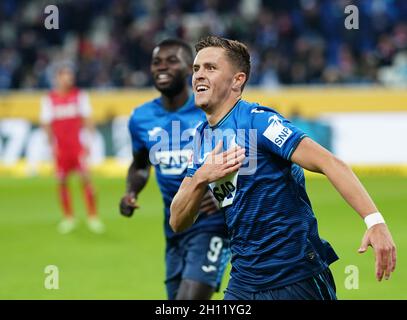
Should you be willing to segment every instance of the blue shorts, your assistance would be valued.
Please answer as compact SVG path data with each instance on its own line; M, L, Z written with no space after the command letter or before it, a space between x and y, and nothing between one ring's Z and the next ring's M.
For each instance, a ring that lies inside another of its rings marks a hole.
M182 280L187 279L197 281L208 285L219 291L221 280L230 257L229 241L224 234L209 232L198 232L175 241L168 241L166 249L166 286L168 299L172 300L176 297L178 289Z
M314 276L280 288L273 289L255 292L249 292L242 290L235 290L226 289L225 292L224 300L337 300L336 293L336 288L331 271L327 268L322 272Z

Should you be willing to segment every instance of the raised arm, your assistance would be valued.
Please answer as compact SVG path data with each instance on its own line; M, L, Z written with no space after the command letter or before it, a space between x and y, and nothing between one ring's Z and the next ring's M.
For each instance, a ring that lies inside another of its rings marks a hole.
M380 214L376 214L378 210L368 193L359 180L348 165L318 144L309 138L304 138L298 145L291 158L293 162L310 171L324 174L341 195L354 210L366 221ZM368 246L372 246L375 252L376 260L376 277L380 282L384 275L387 280L390 276L390 273L394 271L396 264L396 248L389 230L384 222L379 220L377 224L372 225L366 232L363 238L359 252L362 253L366 251Z
M119 206L121 214L128 217L131 217L135 209L139 207L136 202L139 193L145 186L148 180L150 171L151 164L149 163L148 152L146 149L141 149L140 151L133 153L133 160L128 170L126 181L126 191L125 195L121 198Z
M222 142L220 142L207 157L204 163L195 173L193 177L185 177L179 189L172 202L171 207L170 225L174 232L179 232L183 231L192 225L196 219L203 198L207 190L209 183L216 181L238 170L242 164L245 156L244 154L245 150L238 146L233 147L223 153L219 153L222 148Z
M196 175L192 177L185 177L180 187L171 204L171 208L170 225L174 232L179 232L183 231L192 225L197 218L198 210L202 201L203 197L207 190L208 184L206 180Z

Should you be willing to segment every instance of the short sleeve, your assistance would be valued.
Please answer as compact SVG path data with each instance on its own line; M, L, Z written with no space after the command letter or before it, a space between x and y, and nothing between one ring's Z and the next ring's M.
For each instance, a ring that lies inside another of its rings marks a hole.
M277 155L289 161L293 153L300 142L306 135L303 131L296 127L288 120L272 109L264 107L254 109L255 111L251 113L252 119L252 128L256 129L257 132L258 146L263 150Z
M132 145L132 148L133 152L137 152L144 148L145 148L145 144L142 139L141 137L141 133L140 129L137 124L137 119L135 115L134 110L133 113L130 118L128 124L128 128L130 133Z
M84 92L80 92L78 97L79 107L79 111L80 115L84 118L88 118L91 116L92 110L90 102L89 95L88 94Z
M49 124L52 120L52 108L50 98L47 96L43 97L42 97L41 101L40 116L40 122L43 124Z

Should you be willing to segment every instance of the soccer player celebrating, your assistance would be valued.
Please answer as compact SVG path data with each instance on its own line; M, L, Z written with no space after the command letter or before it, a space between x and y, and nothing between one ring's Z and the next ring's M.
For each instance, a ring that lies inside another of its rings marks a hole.
M180 39L167 39L158 44L152 54L151 71L154 83L161 96L134 109L129 122L129 129L132 141L133 159L127 174L127 190L120 202L120 213L126 216L131 216L137 207L137 196L147 183L151 165L154 165L156 176L165 204L164 214L165 218L164 224L166 240L166 286L168 299L190 300L195 299L210 299L213 293L219 289L221 279L229 257L228 243L223 216L220 212L210 192L206 192L202 197L197 208L199 215L193 227L185 232L175 235L169 226L170 204L185 176L192 149L192 142L197 126L205 120L205 114L195 106L194 99L188 84L192 69L193 53L189 45Z
M170 225L176 232L185 230L194 223L200 202L209 187L214 194L224 214L231 242L232 264L231 276L224 299L336 299L336 287L328 266L338 258L331 246L319 237L316 220L305 187L305 182L302 168L325 175L343 197L366 222L368 229L363 238L359 252L365 252L369 245L373 247L376 257L376 276L379 281L384 277L388 279L396 264L396 250L390 233L381 215L365 189L347 165L311 139L272 109L242 100L241 95L250 73L250 57L246 46L239 42L217 37L209 37L196 44L197 53L193 66L193 87L196 105L205 111L208 120L198 127L194 145L194 156L185 178L171 205Z
M73 65L69 62L62 62L55 65L54 74L54 89L47 96L42 99L41 110L41 122L48 136L53 153L58 181L59 195L60 202L63 210L64 218L58 226L59 232L64 234L72 231L76 226L76 221L73 213L70 194L68 186L68 177L71 172L78 171L81 178L88 216L88 226L90 230L96 233L102 233L104 230L104 225L97 216L95 196L86 164L86 159L88 152L88 146L81 141L80 133L83 128L94 130L90 120L91 108L87 94L75 87L74 83L75 79Z

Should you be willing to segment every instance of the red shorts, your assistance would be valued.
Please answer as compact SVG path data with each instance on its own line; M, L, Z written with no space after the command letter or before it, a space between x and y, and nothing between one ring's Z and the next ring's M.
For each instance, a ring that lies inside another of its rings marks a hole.
M56 158L56 173L59 178L66 177L71 171L75 171L84 172L87 170L85 160L84 151L79 151L81 152L59 153Z

